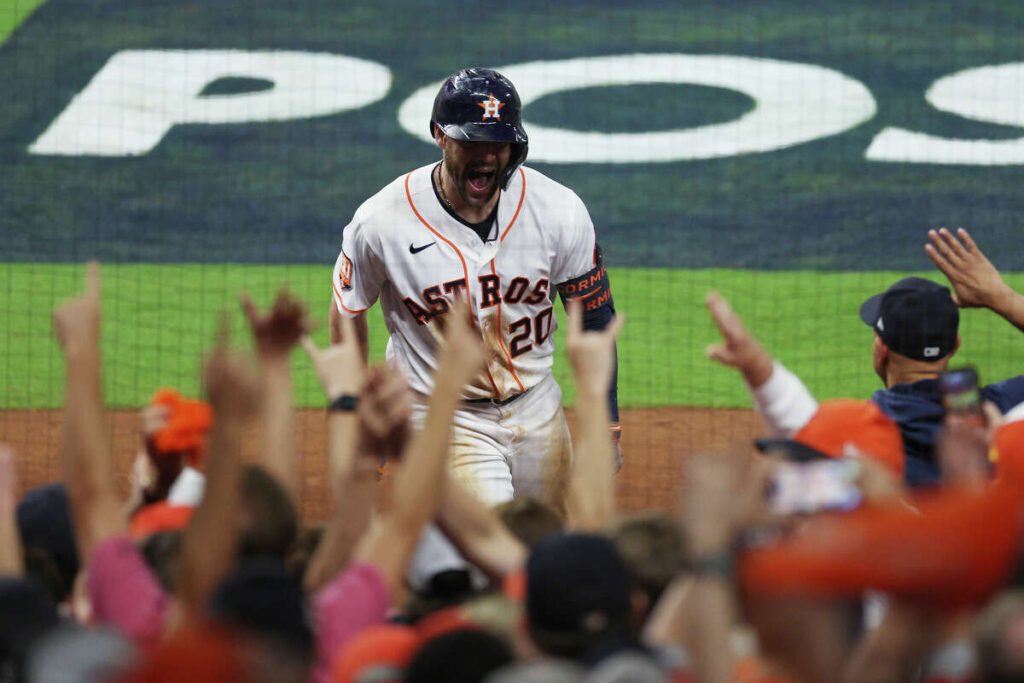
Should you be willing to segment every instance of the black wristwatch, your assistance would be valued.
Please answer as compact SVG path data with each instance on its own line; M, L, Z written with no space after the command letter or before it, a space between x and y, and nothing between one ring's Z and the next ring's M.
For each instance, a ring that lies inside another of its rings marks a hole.
M347 394L342 394L330 402L327 408L329 412L339 411L344 412L354 412L358 406L358 396Z

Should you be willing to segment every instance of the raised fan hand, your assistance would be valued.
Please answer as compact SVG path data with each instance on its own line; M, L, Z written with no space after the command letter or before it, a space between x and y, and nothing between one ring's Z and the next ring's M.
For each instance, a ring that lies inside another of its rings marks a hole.
M73 355L86 346L98 346L100 329L101 285L98 261L90 261L87 265L84 292L64 303L54 311L54 320L58 338L67 355Z
M301 301L288 292L287 288L281 287L271 309L265 313L260 312L247 293L241 294L241 303L251 328L258 354L263 358L287 356L309 329L305 307Z
M252 416L258 408L260 395L259 386L252 369L247 354L229 349L230 327L227 314L222 314L219 323L217 340L211 353L206 357L203 372L203 382L205 391L218 419L224 415L245 418Z
M341 316L340 323L342 338L339 343L320 349L308 335L302 337L301 342L304 349L309 356L315 368L318 379L328 399L332 400L344 394L358 395L362 389L367 374L362 358L361 348L352 318Z
M582 321L583 315L581 302L569 298L566 302L568 325L566 337L566 352L572 366L578 391L586 391L590 393L603 395L608 392L615 369L615 342L625 323L625 315L616 315L602 331L584 331Z
M359 423L358 450L359 454L395 460L400 456L409 436L409 421L412 411L412 399L410 390L403 376L382 365L371 367L361 392L357 413Z
M712 318L722 337L722 342L709 345L706 350L707 357L722 364L736 369L743 373L749 384L754 387L760 386L771 376L773 367L772 359L759 342L748 330L725 298L713 291L707 294L705 301Z
M438 351L438 368L435 381L453 381L460 387L469 382L483 364L485 356L482 339L479 332L471 325L469 310L461 300L456 300L450 312L443 316L443 338Z
M715 453L695 453L688 456L684 463L684 491L681 522L692 545L692 553L697 556L719 552L729 547L737 532L749 524L762 522L770 517L764 494L773 464L765 458L757 458L745 450L736 449Z

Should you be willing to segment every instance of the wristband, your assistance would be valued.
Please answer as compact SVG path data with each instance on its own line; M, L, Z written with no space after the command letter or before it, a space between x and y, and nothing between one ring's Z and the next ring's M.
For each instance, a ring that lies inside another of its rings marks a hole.
M359 400L358 396L347 394L341 394L330 402L327 408L329 413L337 411L344 412L353 412L357 409Z
M692 559L690 569L696 576L701 577L709 576L722 578L727 581L731 581L734 576L734 560L732 552L727 551L696 557Z

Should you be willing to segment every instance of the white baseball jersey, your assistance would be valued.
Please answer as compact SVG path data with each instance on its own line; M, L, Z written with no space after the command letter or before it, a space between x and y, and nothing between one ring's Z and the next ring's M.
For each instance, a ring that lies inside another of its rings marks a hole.
M574 192L530 168L517 168L499 202L493 238L484 243L475 231L454 218L439 202L430 179L436 162L398 178L361 205L343 232L343 245L333 272L334 302L343 315L356 316L380 299L389 335L387 361L402 371L416 393L431 393L440 331L435 318L447 313L456 296L466 301L483 337L489 358L485 370L463 390L465 399L492 398L502 400L528 390L550 375L554 349L552 334L556 326L553 308L557 285L590 272L595 266L595 230L584 204Z

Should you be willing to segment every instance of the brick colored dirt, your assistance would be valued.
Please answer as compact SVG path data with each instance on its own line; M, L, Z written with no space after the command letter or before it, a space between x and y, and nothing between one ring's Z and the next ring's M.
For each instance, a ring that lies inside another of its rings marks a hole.
M686 454L705 449L721 449L734 444L747 444L758 433L759 421L751 411L671 407L670 408L623 410L625 466L618 476L617 487L620 508L627 510L654 508L673 510L680 482L679 465ZM60 478L59 454L60 412L49 410L31 411L0 411L0 442L9 444L15 449L20 492ZM326 476L326 423L323 411L307 410L299 412L297 425L304 468L302 514L306 521L322 520L327 516L329 503ZM137 411L110 411L108 421L117 458L119 483L123 492L127 492L129 464L139 446ZM245 449L247 455L257 452L260 434L256 427L248 430Z

